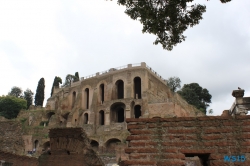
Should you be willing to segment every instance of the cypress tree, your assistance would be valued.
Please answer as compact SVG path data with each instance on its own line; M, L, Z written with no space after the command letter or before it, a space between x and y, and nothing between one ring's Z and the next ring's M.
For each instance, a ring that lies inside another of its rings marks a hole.
M44 96L45 82L44 78L41 78L38 83L38 84L35 97L35 106L43 106Z
M62 84L62 79L59 77L55 76L54 80L51 91L51 95L52 97L54 87L57 86L55 87L59 87L59 84Z

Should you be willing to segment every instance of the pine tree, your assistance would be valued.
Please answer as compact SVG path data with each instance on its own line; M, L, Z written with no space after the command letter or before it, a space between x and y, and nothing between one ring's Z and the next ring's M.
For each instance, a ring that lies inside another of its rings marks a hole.
M41 78L38 83L38 84L35 97L35 106L43 106L44 96L45 82L44 78Z

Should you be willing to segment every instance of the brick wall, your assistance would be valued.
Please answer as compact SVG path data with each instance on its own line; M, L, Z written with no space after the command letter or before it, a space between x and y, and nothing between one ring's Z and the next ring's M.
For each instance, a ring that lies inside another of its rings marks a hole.
M5 161L5 162L13 164L12 166L38 166L38 162L37 158L36 158L25 156L18 155L7 152L0 151L0 160Z
M192 159L198 158L201 165L219 165L217 166L226 165L250 165L250 116L224 117L218 116L208 117L210 116L202 117L190 117L168 118L138 119L126 119L128 129L131 134L127 139L129 143L125 151L129 156L129 160L122 162L123 165L130 166L153 165L161 166L178 165L183 166L187 163L192 161ZM240 161L232 162L225 162L224 159L225 155L232 156L239 156L244 155L245 161L241 161L241 158L236 159Z

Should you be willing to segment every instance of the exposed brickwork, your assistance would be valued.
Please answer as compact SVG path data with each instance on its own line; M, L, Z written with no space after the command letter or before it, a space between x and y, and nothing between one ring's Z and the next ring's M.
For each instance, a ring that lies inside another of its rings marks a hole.
M75 166L102 166L104 165L101 160L97 155L95 151L90 147L90 141L85 133L82 128L57 128L55 129L51 129L49 133L51 151L48 152L43 154L39 157L39 166L66 166L70 165Z
M128 129L131 134L126 140L129 141L128 146L125 151L129 156L129 160L121 162L124 166L138 166L147 165L156 166L177 165L184 166L190 156L188 155L201 156L207 156L207 160L211 166L232 165L241 165L250 166L250 115L246 116L239 116L233 117L229 116L197 117L164 118L156 118L150 119L146 118L138 119L134 119L130 118L126 120L128 124ZM226 155L233 156L244 155L246 159L244 162L239 161L233 162L224 162L224 156Z
M12 153L0 151L0 160L13 164L12 166L38 166L38 162L37 158L30 157L18 155Z

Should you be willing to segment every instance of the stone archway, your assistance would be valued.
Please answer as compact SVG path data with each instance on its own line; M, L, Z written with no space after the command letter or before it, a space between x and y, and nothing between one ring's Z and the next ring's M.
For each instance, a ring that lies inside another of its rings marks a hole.
M110 113L110 118L111 122L117 123L121 123L124 122L126 117L125 116L125 107L126 107L124 103L120 102L119 102L112 104L110 108L111 112Z

